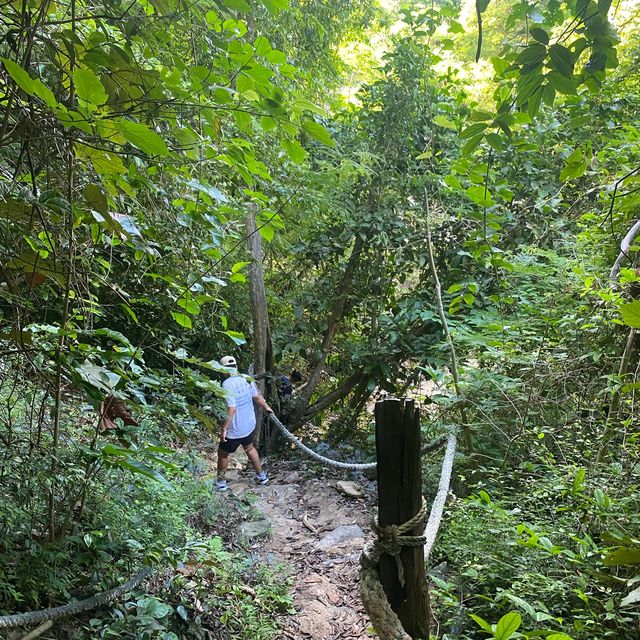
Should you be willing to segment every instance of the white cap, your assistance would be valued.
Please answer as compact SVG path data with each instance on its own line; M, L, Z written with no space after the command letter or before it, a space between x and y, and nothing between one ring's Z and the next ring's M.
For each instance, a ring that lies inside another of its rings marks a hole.
M234 368L238 367L235 358L232 356L225 356L220 359L220 364L225 367Z

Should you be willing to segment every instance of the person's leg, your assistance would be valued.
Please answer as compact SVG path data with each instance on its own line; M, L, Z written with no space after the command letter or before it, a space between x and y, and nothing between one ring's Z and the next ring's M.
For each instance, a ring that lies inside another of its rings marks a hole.
M269 481L267 474L262 470L259 455L254 445L251 442L247 444L243 444L243 447L256 473L256 480L259 484L266 485Z
M257 475L262 475L262 469L260 460L259 455L255 447L252 443L243 446L244 450L252 465Z
M230 453L219 447L218 451L217 470L217 488L220 490L226 490L227 487L225 478L228 467Z

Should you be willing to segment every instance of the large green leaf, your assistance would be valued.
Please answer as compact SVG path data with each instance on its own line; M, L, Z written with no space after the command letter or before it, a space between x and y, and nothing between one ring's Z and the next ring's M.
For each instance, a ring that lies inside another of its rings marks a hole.
M634 566L640 564L640 548L632 547L621 547L610 553L605 557L603 562L607 566Z
M564 76L569 78L572 77L573 71L573 59L571 53L564 46L557 44L555 44L550 47L550 61L552 68L560 73Z
M33 80L23 68L12 60L5 58L1 58L6 70L17 85L24 91L30 95L34 93Z
M520 614L516 612L511 612L504 615L499 621L496 626L495 633L495 640L509 640L518 629L520 627L522 620Z
M129 143L150 155L167 155L169 151L165 141L156 133L143 124L124 119L115 122L116 128L124 137Z
M323 125L311 120L305 119L302 123L302 127L308 135L319 142L329 146L334 146L335 144L328 131Z
M94 105L98 106L103 104L108 100L108 95L104 87L99 79L92 70L86 68L74 70L73 76L76 92L79 98Z
M632 302L621 304L619 308L624 324L634 328L640 328L640 300L633 300Z
M281 145L291 159L298 164L302 162L308 154L307 152L297 140L293 139L281 138Z

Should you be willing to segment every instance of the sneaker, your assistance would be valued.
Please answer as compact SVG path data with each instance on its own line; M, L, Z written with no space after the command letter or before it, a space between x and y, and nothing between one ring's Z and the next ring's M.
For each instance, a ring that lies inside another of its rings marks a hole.
M221 480L216 482L216 487L217 491L224 492L228 490L227 480Z
M267 475L264 471L260 474L256 474L255 479L256 483L261 484L259 485L264 485L268 484L269 480L268 476Z

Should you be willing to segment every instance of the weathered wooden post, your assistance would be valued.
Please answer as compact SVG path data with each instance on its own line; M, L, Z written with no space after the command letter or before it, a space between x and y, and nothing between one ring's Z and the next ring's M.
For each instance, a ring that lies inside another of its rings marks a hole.
M405 523L418 513L422 504L421 453L419 412L412 399L386 399L376 403L375 411L378 489L378 522L380 526ZM424 548L420 547L403 547L400 556L404 571L404 587L400 582L395 558L384 554L379 560L380 579L392 609L396 612L406 632L414 638L429 638L429 612L428 589L425 573ZM421 536L424 531L424 523L406 534Z

